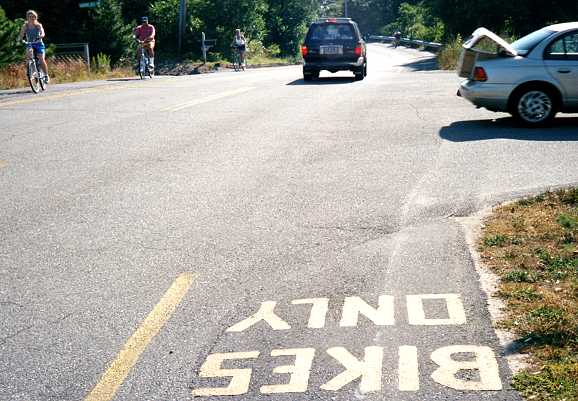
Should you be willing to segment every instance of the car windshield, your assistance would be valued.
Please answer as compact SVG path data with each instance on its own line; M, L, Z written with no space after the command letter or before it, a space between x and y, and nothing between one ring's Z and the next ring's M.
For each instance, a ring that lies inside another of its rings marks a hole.
M555 32L545 28L529 34L514 42L510 45L521 55L525 55L529 53L532 49L542 41L552 35Z
M340 41L338 40L347 41L354 40L354 36L355 38L353 27L349 24L320 24L312 26L309 38L313 41Z

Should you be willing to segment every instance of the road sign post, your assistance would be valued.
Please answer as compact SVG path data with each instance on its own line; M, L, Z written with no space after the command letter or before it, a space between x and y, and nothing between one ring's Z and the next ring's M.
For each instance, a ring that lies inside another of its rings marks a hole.
M185 0L180 0L179 14L178 25L178 53L180 54L181 52L184 32L186 23L187 5L187 1Z
M202 32L201 39L201 48L203 55L204 64L208 63L207 62L207 51L212 47L215 45L216 41L215 39L206 39L206 36L204 32Z

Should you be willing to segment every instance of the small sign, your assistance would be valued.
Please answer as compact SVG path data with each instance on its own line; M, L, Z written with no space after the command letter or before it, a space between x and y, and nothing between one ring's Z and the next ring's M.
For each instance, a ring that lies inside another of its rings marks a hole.
M97 7L100 3L100 1L98 0L96 1L92 1L80 3L79 6L81 8L93 8Z

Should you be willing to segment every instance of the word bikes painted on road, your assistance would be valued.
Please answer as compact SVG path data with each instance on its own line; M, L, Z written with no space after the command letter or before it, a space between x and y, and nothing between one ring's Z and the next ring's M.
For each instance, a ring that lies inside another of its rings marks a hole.
M384 347L368 346L362 350L349 350L344 347L332 347L322 351L312 348L273 349L268 356L258 351L219 353L210 354L199 369L198 377L210 379L226 378L229 384L225 386L194 388L193 396L236 396L245 394L249 391L253 370L251 366L259 357L282 357L285 362L291 356L292 364L280 364L272 369L271 375L283 375L287 379L272 378L271 383L262 385L258 390L263 394L290 393L303 393L311 389L309 381L315 358L323 354L328 354L343 371L327 379L318 389L330 392L338 391L353 382L358 382L359 390L362 394L382 391ZM490 347L475 345L451 345L434 350L428 357L438 366L430 376L436 383L452 389L464 391L495 391L503 389L498 364L494 352ZM468 322L462 300L459 294L406 295L405 302L408 324L414 326L440 326L463 325ZM343 303L339 327L357 327L361 315L377 326L392 326L396 324L394 296L382 295L378 299L376 308L359 297L346 297ZM403 345L398 347L394 363L397 375L397 390L404 392L417 392L420 388L419 349L411 345ZM256 324L264 324L274 331L292 330L292 326L275 311L276 301L266 301L261 304L253 314L228 328L227 333L239 333L251 330ZM328 298L293 299L291 305L310 305L309 314L302 321L311 329L325 328L330 303ZM429 316L424 305L431 301L444 303L447 313L443 318ZM234 369L222 367L233 363L237 366L241 364L247 367ZM468 371L476 374L464 375Z

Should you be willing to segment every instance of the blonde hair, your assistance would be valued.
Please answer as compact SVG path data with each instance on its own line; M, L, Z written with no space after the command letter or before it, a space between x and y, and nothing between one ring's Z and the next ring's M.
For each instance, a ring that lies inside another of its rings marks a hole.
M38 13L33 10L28 10L26 13L26 18L27 18L31 15L35 16L37 20L38 18Z

